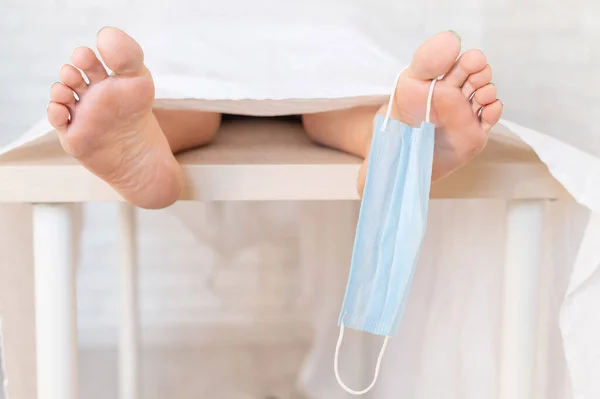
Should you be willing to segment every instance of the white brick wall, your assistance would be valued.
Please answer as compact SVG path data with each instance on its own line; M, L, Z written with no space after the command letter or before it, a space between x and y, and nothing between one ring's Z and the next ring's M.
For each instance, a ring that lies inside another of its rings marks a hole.
M296 301L298 290L297 227L265 211L276 206L291 213L293 205L255 204L219 204L207 205L182 202L169 211L152 212L139 211L141 308L145 342L152 344L184 343L188 345L241 339L245 342L305 342L308 336L306 318ZM83 214L82 259L79 281L80 315L79 321L83 345L104 346L115 342L118 307L117 277L118 271L117 241L114 233L116 218L115 207L111 204L93 204L86 207ZM218 223L223 232L219 247L200 242L182 223L178 215L191 219L196 233L209 235ZM236 234L244 225L261 227L252 232L252 239L236 240ZM221 213L235 223L219 222L213 215ZM242 219L237 219L237 215L247 215ZM213 216L209 219L205 217L207 213Z
M280 398L296 398L295 378L310 342L310 327L305 314L296 303L298 262L296 255L297 237L293 225L277 217L265 217L274 204L227 204L213 205L207 211L202 204L181 203L170 212L139 212L141 308L144 349L144 385L147 398L172 397L193 398L210 391L211 397L228 398L260 398L278 394ZM114 396L117 380L113 367L115 359L114 346L117 334L118 295L117 286L117 242L114 233L116 213L113 204L92 204L84 209L82 242L83 254L78 283L80 342L85 349L82 360L82 397L93 399ZM214 227L203 215L219 215L219 211L234 224L218 223L224 230L222 235L233 239L222 241L221 251L210 245L200 244L176 215L187 215L198 229L205 225L204 234L209 235ZM261 226L252 233L253 240L235 240L241 226ZM293 205L279 205L280 210L292 212ZM238 219L237 215L246 215L246 220Z

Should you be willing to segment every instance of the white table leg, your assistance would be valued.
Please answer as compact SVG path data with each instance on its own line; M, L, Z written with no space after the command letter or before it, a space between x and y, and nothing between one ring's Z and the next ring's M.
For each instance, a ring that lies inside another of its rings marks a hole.
M35 279L35 301L37 376L38 399L76 399L78 395L78 346L76 312L76 276L72 248L73 236L72 210L70 204L41 204L33 206Z
M135 208L127 203L119 203L118 226L121 258L120 271L120 295L121 300L120 307L120 346L119 351L120 399L137 399L139 384L139 330L138 292L137 253L136 227L135 220Z
M533 370L536 351L536 340L538 329L538 316L539 278L542 243L543 222L546 201L541 200L529 201L510 201L508 205L503 296L503 312L500 362L499 399L533 399Z

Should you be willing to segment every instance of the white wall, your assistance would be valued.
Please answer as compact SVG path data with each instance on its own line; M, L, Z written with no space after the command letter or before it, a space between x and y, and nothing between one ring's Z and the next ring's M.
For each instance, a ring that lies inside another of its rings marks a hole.
M0 93L0 145L30 127L32 123L45 115L46 104L49 100L48 87L58 79L58 72L61 64L67 62L73 45L91 42L95 33L94 29L105 16L101 13L78 13L77 17L69 18L76 14L77 1L62 1L2 0L0 16Z

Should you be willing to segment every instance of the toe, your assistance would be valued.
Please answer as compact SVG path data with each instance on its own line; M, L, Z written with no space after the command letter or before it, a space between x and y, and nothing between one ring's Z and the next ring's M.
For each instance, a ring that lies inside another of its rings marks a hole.
M428 40L418 48L413 57L409 71L410 75L414 78L422 80L431 80L447 73L455 62L460 52L461 46L461 41L457 34L451 31L445 31L434 36Z
M497 91L495 85L490 83L482 87L475 91L473 95L471 100L472 108L475 113L478 113L481 108L496 101L497 97Z
M106 70L92 49L88 47L78 47L73 52L71 59L73 65L83 71L91 84L96 83L106 78L108 75Z
M66 64L61 69L59 74L61 82L75 92L80 99L87 89L87 84L84 79L80 71L72 65Z
M105 27L98 33L97 42L98 49L102 57L108 68L117 74L122 74L133 75L138 74L145 70L143 62L144 57L143 52L139 44L132 38L124 32L116 28L110 27Z
M62 83L56 82L51 86L50 93L50 97L52 102L64 105L68 108L72 109L75 106L76 102L73 91Z
M67 126L69 122L69 110L65 105L54 102L50 102L48 106L47 115L49 123L60 133L63 134L66 130Z
M476 90L488 84L492 81L492 70L490 66L486 65L484 69L476 73L472 74L468 77L466 81L463 85L461 89L466 98L470 98Z
M503 105L500 100L497 100L492 103L485 106L482 110L480 115L482 126L484 133L488 134L492 127L497 124L500 119L502 113Z
M457 87L461 87L467 80L470 75L478 72L484 69L486 65L486 58L483 52L477 49L473 49L466 52L458 59L450 71L444 78L445 81Z

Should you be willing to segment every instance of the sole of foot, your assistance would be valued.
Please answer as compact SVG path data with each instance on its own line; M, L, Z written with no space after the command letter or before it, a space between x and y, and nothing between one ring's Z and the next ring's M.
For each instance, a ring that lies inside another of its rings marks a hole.
M64 150L73 156L86 168L109 184L128 201L141 208L163 208L175 202L179 197L184 185L183 171L175 159L165 136L152 112L154 97L154 85L151 74L144 64L142 49L135 40L119 29L106 27L97 34L97 49L106 66L113 72L110 76L102 63L91 48L83 47L76 48L73 52L70 64L64 65L60 71L60 82L55 83L50 90L51 101L48 107L48 120L57 132Z
M443 75L442 79L436 84L433 96L431 118L436 127L432 182L440 180L469 162L485 147L490 129L500 120L503 105L497 98L497 89L492 83L492 71L483 52L477 49L469 50L460 55L461 49L461 38L451 30L435 35L417 49L409 66L399 77L391 114L392 118L412 126L418 126L425 120L426 104L431 81ZM358 182L358 190L362 195L368 161L368 155L360 170ZM387 109L385 104L378 113L384 115Z

